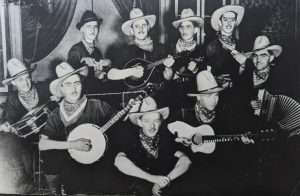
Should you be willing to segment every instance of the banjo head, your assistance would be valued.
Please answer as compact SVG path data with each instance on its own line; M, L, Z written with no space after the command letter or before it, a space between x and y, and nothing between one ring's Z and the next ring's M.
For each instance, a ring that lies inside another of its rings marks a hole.
M91 150L87 152L75 150L76 149L68 149L69 152L71 157L78 162L84 164L90 164L96 161L101 158L105 151L106 147L106 140L103 134L100 129L102 129L98 126L93 124L90 124L86 123L88 124L83 124L78 126L73 130L71 132L68 137L68 141L72 141L80 138L84 138L90 140L92 145Z

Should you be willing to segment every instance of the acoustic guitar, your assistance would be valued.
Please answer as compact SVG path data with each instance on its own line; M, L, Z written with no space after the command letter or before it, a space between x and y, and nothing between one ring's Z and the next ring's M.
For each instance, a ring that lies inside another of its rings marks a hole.
M192 144L191 143L191 148L193 152L200 152L208 154L212 153L215 149L216 143L221 142L219 143L226 142L235 142L240 141L243 136L256 140L265 141L272 141L276 139L278 135L276 131L272 130L265 130L258 133L246 133L242 134L222 135L215 135L213 128L208 125L202 125L197 127L193 127L181 121L177 121L172 123L168 124L168 128L171 133L179 135L178 137L186 138L190 140ZM197 141L195 141L196 137L197 135Z

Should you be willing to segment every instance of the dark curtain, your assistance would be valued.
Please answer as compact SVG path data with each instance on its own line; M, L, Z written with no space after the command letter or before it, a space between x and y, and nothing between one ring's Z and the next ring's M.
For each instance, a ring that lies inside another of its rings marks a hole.
M23 51L24 59L29 63L37 62L38 61L45 57L57 46L64 36L72 20L75 9L76 8L77 0L51 0L52 5L47 4L44 6L39 4L37 5L22 6L22 21L23 43ZM38 33L36 32L38 27Z

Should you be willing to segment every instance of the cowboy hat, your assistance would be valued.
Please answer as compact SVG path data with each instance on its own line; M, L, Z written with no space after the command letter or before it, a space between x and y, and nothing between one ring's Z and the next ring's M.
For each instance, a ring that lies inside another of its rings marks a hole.
M51 82L50 85L50 91L54 96L58 97L62 97L63 95L61 91L61 85L64 80L73 75L77 73L78 73L84 76L87 76L88 72L88 67L86 66L84 66L76 70L69 64L65 62L63 62L56 66L56 73L58 77L58 78Z
M81 18L80 22L76 24L76 27L79 31L80 29L84 24L89 22L94 21L98 22L98 26L100 26L103 20L102 18L98 18L96 14L93 12L88 10L86 11L85 11Z
M236 13L237 17L236 21L236 25L239 25L241 23L244 13L244 7L235 5L226 5L228 6L224 6L214 11L211 18L211 25L214 30L219 31L219 27L218 22L223 14L227 12L232 12Z
M172 25L176 28L178 28L181 23L185 21L189 21L198 23L200 28L202 25L203 27L204 21L201 17L195 15L192 9L188 8L187 9L183 9L180 16L180 19L173 22Z
M255 40L252 52L250 52L243 54L248 58L250 58L254 52L260 51L263 50L270 50L272 51L274 56L277 57L282 53L282 47L279 45L271 45L269 40L267 36L261 35L263 36L258 36Z
M196 78L197 86L197 91L192 93L188 93L187 95L191 97L196 96L202 94L206 94L218 92L224 89L224 87L220 87L217 83L214 77L211 72L205 70L198 73Z
M8 85L10 84L12 80L16 79L16 78L28 73L32 73L37 67L37 64L36 64L31 68L27 68L24 63L20 61L20 60L16 58L11 58L7 63L7 67L9 74L12 77L4 79L2 82L3 85Z
M165 107L160 109L157 109L157 105L155 101L152 97L148 97L144 99L143 98L142 106L141 104L140 110L139 112L131 113L129 114L129 118L132 123L136 125L138 125L138 119L142 116L146 114L153 113L160 113L164 120L168 118L169 114L169 107Z
M147 20L151 28L155 25L156 20L156 16L154 15L148 15L144 16L144 14L142 10L138 8L134 8L130 13L130 20L124 22L121 28L124 34L128 35L129 37L131 34L131 28L133 23L138 20L143 19Z

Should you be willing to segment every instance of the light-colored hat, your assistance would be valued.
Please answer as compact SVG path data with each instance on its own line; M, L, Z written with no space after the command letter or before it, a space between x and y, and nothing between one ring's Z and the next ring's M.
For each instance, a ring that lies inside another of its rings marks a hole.
M160 109L157 109L157 105L155 101L152 97L148 97L144 99L143 98L142 106L141 104L140 110L139 112L131 113L129 116L130 121L134 124L137 125L138 125L138 119L142 116L146 114L153 113L159 113L162 115L163 119L167 119L169 115L169 107L165 107Z
M180 16L180 19L173 22L172 25L176 28L178 28L181 23L185 21L190 21L195 22L199 24L199 28L200 27L204 25L204 20L200 17L195 15L193 10L189 8L185 9L183 9Z
M244 14L244 7L235 5L226 5L228 6L224 6L214 11L211 18L211 25L214 30L219 31L219 27L218 22L223 14L227 12L235 12L237 15L236 23L238 26L241 22Z
M141 19L144 19L148 21L151 28L155 25L156 20L156 16L154 15L148 15L144 16L144 14L142 10L138 8L134 8L130 13L130 20L124 22L121 28L124 34L129 35L130 37L131 33L131 27L134 22Z
M84 66L76 70L69 64L65 62L63 62L56 66L56 73L58 77L58 78L51 82L50 85L50 92L55 96L61 98L63 95L61 91L61 85L64 80L73 75L77 73L78 73L84 76L87 76L88 72L88 67L86 66Z
M270 50L272 51L274 56L277 57L282 53L282 47L279 45L270 45L270 42L267 36L261 35L263 36L258 36L255 40L252 52L249 52L244 54L247 58L251 57L252 54L257 51L264 50Z
M210 71L205 70L198 73L196 78L197 86L197 90L196 92L187 94L187 95L192 97L201 94L205 94L218 92L224 89L224 88L219 86L216 81L214 77Z
M16 58L11 58L7 63L7 67L10 77L2 81L3 86L4 85L8 85L10 84L12 80L16 79L16 78L28 73L32 73L36 68L37 66L36 64L31 68L28 69L23 62Z

